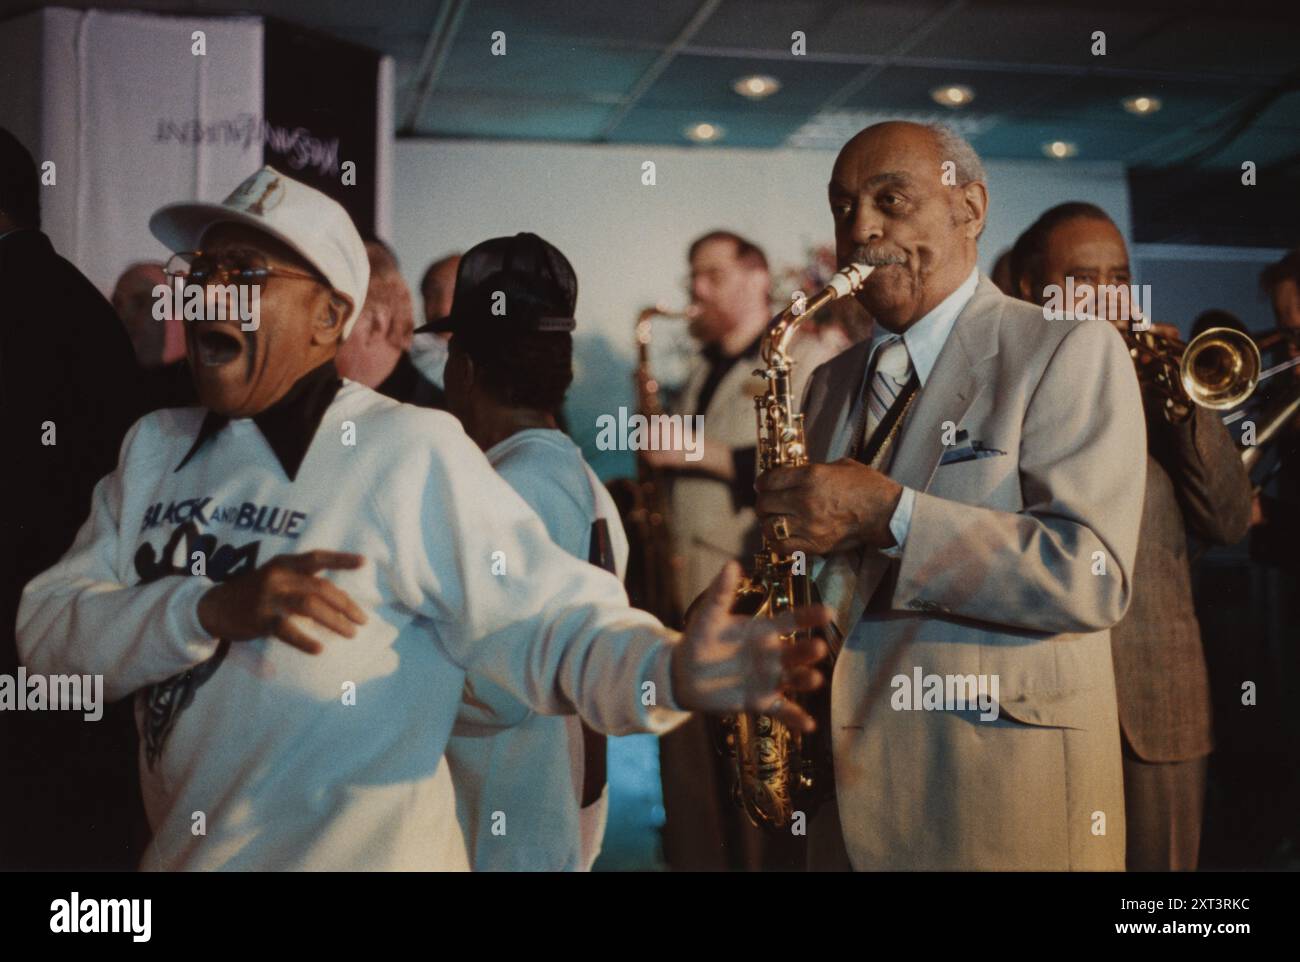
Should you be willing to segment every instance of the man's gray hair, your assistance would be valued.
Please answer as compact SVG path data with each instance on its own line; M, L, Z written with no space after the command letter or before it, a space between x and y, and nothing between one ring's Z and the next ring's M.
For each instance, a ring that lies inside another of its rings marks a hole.
M940 123L930 123L924 125L935 137L941 155L945 161L949 160L954 163L958 186L974 182L987 183L987 178L979 156L967 140L947 125Z

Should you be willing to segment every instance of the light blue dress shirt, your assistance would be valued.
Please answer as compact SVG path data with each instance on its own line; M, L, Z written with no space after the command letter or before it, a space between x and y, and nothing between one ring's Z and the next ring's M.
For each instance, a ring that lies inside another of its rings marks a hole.
M925 386L957 318L973 296L980 277L976 267L962 284L934 308L906 330L902 336L922 390ZM916 491L905 486L890 520L890 531L896 542L895 546L883 549L882 553L890 557L901 557L910 526ZM881 332L873 339L867 371L871 372L876 353L884 342L896 336L887 332Z

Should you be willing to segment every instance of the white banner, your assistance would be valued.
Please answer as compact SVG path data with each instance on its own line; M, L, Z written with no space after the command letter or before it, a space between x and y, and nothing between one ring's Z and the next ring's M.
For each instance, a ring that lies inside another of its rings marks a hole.
M8 56L3 79L40 92L37 132L19 116L15 128L40 164L53 161L55 182L41 191L43 227L58 251L74 263L107 295L125 266L140 259L162 260L167 253L148 231L148 216L163 203L188 199L219 199L262 163L262 23L256 18L165 17L131 13L48 9L11 22L40 41Z

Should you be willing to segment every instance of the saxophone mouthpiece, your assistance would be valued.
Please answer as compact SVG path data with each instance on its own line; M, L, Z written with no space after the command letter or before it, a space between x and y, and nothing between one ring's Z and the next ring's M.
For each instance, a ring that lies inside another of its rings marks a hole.
M829 281L827 286L835 291L835 298L847 296L859 290L876 267L860 262L852 262L836 271Z

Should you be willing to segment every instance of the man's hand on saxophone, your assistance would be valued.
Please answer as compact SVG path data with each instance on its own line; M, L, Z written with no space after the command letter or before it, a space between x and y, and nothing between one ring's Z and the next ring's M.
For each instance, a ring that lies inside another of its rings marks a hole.
M756 508L766 535L786 551L798 550L821 555L856 547L889 548L896 544L889 523L903 490L902 486L877 470L852 459L846 458L829 464L811 464L799 467L775 467L758 476L755 487L758 493Z
M693 607L684 634L672 654L671 674L675 702L686 709L718 714L746 710L768 713L795 731L810 732L816 728L812 718L786 695L818 689L825 682L824 674L812 667L829 653L825 643L801 630L828 626L833 615L826 606L815 605L793 610L772 619L730 614L741 578L740 565L730 561ZM781 639L799 630L800 634L791 642Z

